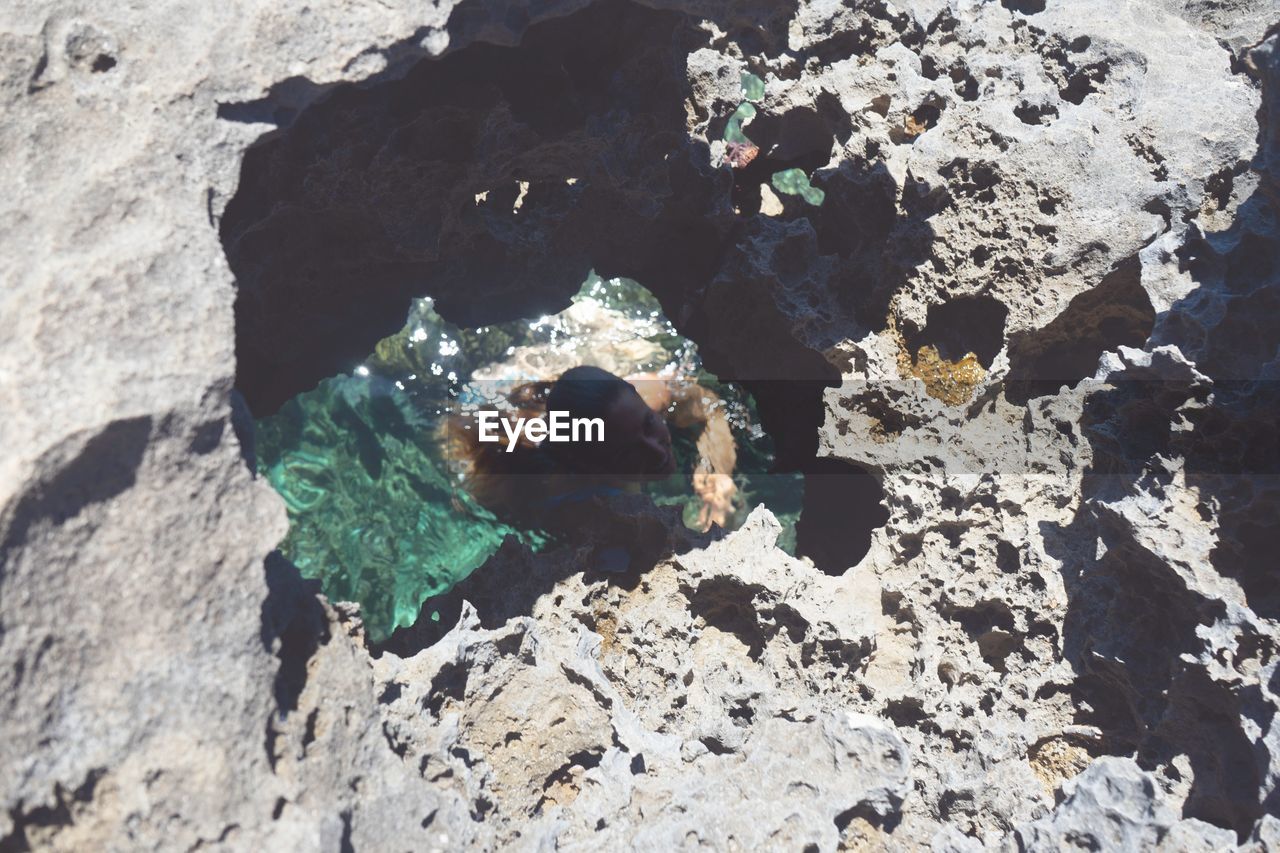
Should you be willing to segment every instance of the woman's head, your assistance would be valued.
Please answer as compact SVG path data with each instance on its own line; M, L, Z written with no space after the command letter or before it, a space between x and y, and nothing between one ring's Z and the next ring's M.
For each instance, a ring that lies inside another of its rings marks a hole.
M555 460L569 469L582 473L632 479L667 476L675 470L670 434L663 418L654 413L630 384L611 373L597 367L579 366L566 371L552 386L546 400L547 413L564 411L572 418L601 419L604 424L604 442L548 442L544 445Z

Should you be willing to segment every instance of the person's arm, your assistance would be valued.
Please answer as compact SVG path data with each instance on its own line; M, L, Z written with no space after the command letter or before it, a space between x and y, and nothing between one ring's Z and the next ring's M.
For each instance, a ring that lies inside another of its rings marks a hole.
M645 375L637 388L651 408L661 412L675 427L688 428L701 424L703 428L696 442L699 459L692 478L695 491L703 502L698 524L705 531L713 522L725 527L733 510L733 498L737 491L732 476L736 463L736 444L726 415L724 402L713 392L692 381L673 380L663 381Z
M715 404L704 411L704 427L696 442L699 455L698 466L693 475L693 486L703 503L699 516L699 528L705 531L714 523L725 528L733 511L733 498L736 493L736 486L731 477L736 464L736 447L722 403L719 399L715 397ZM711 392L704 392L712 397Z
M699 455L699 467L712 474L731 476L736 465L736 445L727 417L724 402L713 392L693 382L672 382L670 390L673 407L669 419L678 427L691 427L700 424L704 427L696 442Z

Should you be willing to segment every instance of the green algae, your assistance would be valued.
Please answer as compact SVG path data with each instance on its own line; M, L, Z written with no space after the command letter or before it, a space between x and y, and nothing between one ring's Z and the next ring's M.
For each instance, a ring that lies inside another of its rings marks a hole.
M792 168L773 174L771 182L773 187L781 193L800 196L808 203L815 206L820 206L825 198L825 192L813 186L804 171L798 168Z
M441 319L429 298L414 301L401 331L383 340L352 374L328 378L315 389L296 396L275 415L257 421L258 468L285 501L291 528L280 549L308 577L317 578L329 599L358 601L370 639L378 643L397 627L413 624L425 599L448 590L486 561L509 535L539 549L548 543L543 533L517 529L498 520L463 491L438 439L442 418L478 389L491 397L516 381L552 377L528 375L531 363L557 373L576 363L595 363L621 371L672 371L692 377L721 397L738 446L738 507L730 526L738 525L753 506L764 502L784 524L781 544L794 554L794 527L803 494L800 475L768 475L773 458L771 439L760 429L752 400L740 389L702 370L695 345L678 334L651 293L637 283L622 279L604 280L592 274L567 310L552 316L463 330ZM693 526L701 506L688 481L696 456L696 431L676 430L673 439L681 473L648 487L656 502L680 506L686 522Z
M756 109L751 103L745 102L738 106L734 113L730 116L723 135L724 141L742 144L753 144L743 131L742 126L755 117L757 113Z
M329 599L359 601L370 637L379 642L396 627L413 624L423 600L452 586L486 560L508 534L524 535L536 546L539 540L502 524L449 481L432 426L421 419L398 388L380 377L341 376L324 381L315 390L296 396L275 415L258 421L259 470L284 498L291 528L280 549L307 577L318 578Z
M743 126L756 117L758 111L752 102L761 100L764 96L765 86L763 79L748 72L743 72L740 77L744 101L740 103L728 120L723 135L723 141L745 145L754 144L744 133Z

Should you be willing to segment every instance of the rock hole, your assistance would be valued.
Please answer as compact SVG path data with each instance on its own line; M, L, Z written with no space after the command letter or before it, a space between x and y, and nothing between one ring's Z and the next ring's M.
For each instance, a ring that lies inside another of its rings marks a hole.
M880 830L884 833L892 833L902 820L902 812L896 809L886 816L878 813L874 804L870 802L862 802L838 814L833 820L837 829L842 835L848 830L855 820L863 821L873 829Z
M1024 100L1014 110L1015 116L1026 125L1049 125L1052 119L1056 119L1059 114L1057 108L1051 105L1033 104Z
M989 296L966 296L938 305L931 305L927 311L926 326L918 333L908 335L909 345L914 352L928 346L935 348L939 357L953 363L959 362L971 352L984 370L989 368L1004 345L1004 333L1008 310L1004 304Z
M1021 563L1017 546L1007 541L1001 540L996 543L996 564L999 570L1006 574L1015 574L1019 571Z
M116 54L119 47L112 36L90 24L80 23L73 26L67 36L65 47L65 55L70 65L78 69L85 69L94 74L107 72L117 66ZM38 69L36 78L40 77Z
M882 163L868 169L846 162L826 176L827 197L817 217L818 249L823 254L836 254L844 258L862 255L879 255L886 250L886 242L898 221L895 186L891 175Z
M998 673L1003 673L1007 672L1006 658L1021 646L1021 642L1015 635L1007 631L996 629L987 632L977 637L976 641L979 649L980 656Z
M930 103L926 103L914 110L911 117L915 122L918 128L917 133L920 133L936 125L941 116L942 108L938 105Z
M256 417L268 414L324 377L350 370L384 337L398 329L412 297L430 293L446 319L472 327L561 309L598 257L643 279L662 281L674 294L705 279L720 249L719 225L709 215L716 175L694 164L708 160L684 131L687 88L682 57L706 39L684 15L611 2L530 27L518 47L472 44L436 60L422 60L399 79L368 86L339 85L245 154L238 191L224 212L219 231L237 283L237 385ZM511 216L514 196L496 218L474 202L477 195L498 187L516 188L518 180L530 184L518 216ZM617 203L636 184L650 189L647 203ZM228 105L220 114L247 110L249 105ZM501 144L477 146L482 137Z
M759 154L745 168L734 169L733 206L743 216L755 215L761 211L761 186L771 183L774 176L789 169L799 169L809 176L829 162L835 139L835 133L829 122L811 108L794 108L779 116L761 112L745 127L749 138L759 149Z
M718 738L708 736L700 739L702 744L714 755L720 756L734 753L736 750L723 744Z
M581 751L569 756L561 766L549 774L544 780L542 786L544 791L556 784L573 784L573 769L589 770L600 765L603 753L603 748L595 747L588 750Z
M1087 96L1099 91L1098 85L1106 80L1109 69L1107 63L1095 63L1076 70L1068 76L1066 86L1059 91L1060 97L1064 100L1076 105L1081 105Z
M306 719L301 744L304 753L309 745L314 742L317 736L318 717L320 709L318 707L311 710Z
M759 502L771 508L783 523L782 549L795 554L795 517L803 510L801 473L772 472L775 456L764 419L744 390L703 370L696 348L666 321L654 296L635 282L591 276L565 311L529 320L470 329L443 322L430 299L417 302L401 332L382 341L352 375L334 377L290 401L277 414L259 421L260 469L287 501L292 527L284 550L310 575L320 578L329 597L361 602L367 635L378 645L396 628L412 625L425 598L444 594L497 553L503 537L512 536L537 551L550 541L514 509L541 505L546 496L521 490L536 478L516 476L523 468L457 486L456 476L476 461L449 430L465 404L509 410L510 394L530 381L553 380L570 368L589 363L622 377L670 373L693 381L704 419L682 423L675 402L669 406L676 476L645 483L643 488L658 504L675 508L690 528L706 527L705 507L695 494L697 464L718 458L702 445L720 427L737 456L731 471L736 492L728 497L716 522L729 529L738 526ZM654 529L637 532L659 549L673 534L652 519ZM658 381L637 380L642 393ZM441 550L440 541L459 543L451 550Z
M978 80L963 66L954 66L949 73L957 94L965 101L976 101L979 94Z
M452 702L461 702L465 695L468 673L465 667L449 663L442 667L432 681L424 706L433 716L439 718L446 705Z
M763 626L754 605L755 587L750 587L730 578L716 577L702 582L689 598L689 612L707 625L734 636L747 647L747 655L754 660L758 660L772 634L768 632L773 626Z
M889 514L883 503L884 493L876 477L856 465L840 459L817 459L806 466L804 477L804 505L796 525L797 554L811 559L818 568L830 575L840 575L860 562L870 549L873 533L887 523Z
M1224 210L1228 205L1234 187L1235 167L1226 167L1210 175L1205 184L1205 190L1217 210Z
M917 697L906 697L886 703L885 713L897 726L905 728L912 728L929 719L930 715L925 709L922 700Z
M824 570L840 572L859 561L885 514L874 478L842 462L815 460L823 391L840 377L821 355L797 343L767 306L767 295L735 292L727 297L758 316L767 368L757 371L736 343L746 328L712 315L704 294L723 261L729 225L718 214L728 182L722 172L706 171L707 152L685 133L685 56L707 36L682 15L623 3L599 5L531 28L517 47L475 44L412 67L402 79L317 91L303 80L257 105L221 105L218 115L231 120L288 111L286 127L263 138L245 156L239 188L220 222L220 234L236 280L237 387L256 416L296 411L294 397L329 376L356 371L381 337L396 330L413 298L429 292L442 317L469 329L556 312L595 264L661 283L657 296L692 338L706 344L707 367L721 376L738 376L757 400L762 427L776 442L775 470L826 484L849 508L837 517L830 507L806 509L806 547ZM448 489L399 470L383 439L410 442L415 425L385 391L362 401L334 394L332 426L346 425L359 470L370 478L402 477L405 490L437 497ZM757 159L812 170L825 165L843 124L830 104L818 111L796 109L774 119L762 115L750 127L771 152ZM841 250L875 257L894 224L892 193L877 173L867 184L873 207ZM342 485L319 469L312 487L290 496L297 506L328 499ZM347 545L375 562L387 554L387 538L368 535ZM617 204L636 184L652 188L641 204ZM382 423L387 433L374 435L356 424L369 417ZM502 138L503 145L476 147L480 138ZM300 434L305 417L279 428ZM825 240L841 245L829 227Z
M986 633L988 629L994 628L1009 632L1013 631L1015 623L1013 612L1006 603L997 599L989 599L970 606L954 607L945 614L949 620L959 623L967 633L976 638Z
M1046 0L1000 0L1002 6L1011 11L1024 15L1030 15L1037 14L1044 11L1046 7Z

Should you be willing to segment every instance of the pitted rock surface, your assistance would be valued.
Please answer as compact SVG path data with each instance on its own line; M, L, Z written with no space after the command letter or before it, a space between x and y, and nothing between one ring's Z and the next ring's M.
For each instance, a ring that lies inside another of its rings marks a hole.
M653 849L1271 849L1280 843L1277 667L1280 372L1280 64L1275 3L1165 0L863 0L361 4L316 0L299 9L241 0L228 4L10 4L0 9L0 150L7 153L0 202L0 656L6 663L0 729L0 849L398 849L635 847ZM763 509L728 536L693 535L656 510L627 510L658 552L653 568L619 577L595 572L583 548L531 554L509 544L459 590L443 619L367 649L356 608L326 600L273 550L287 530L282 503L253 472L252 418L359 358L399 323L411 297L431 294L448 318L472 325L562 307L591 268L645 283L716 373L751 387L787 467L848 463L874 475L888 519L850 512L847 535L869 540L866 556L829 574L776 548L777 522ZM722 136L746 71L766 81L756 118L743 127L761 152L747 169L730 169ZM768 188L771 173L801 167L826 196L818 208Z

